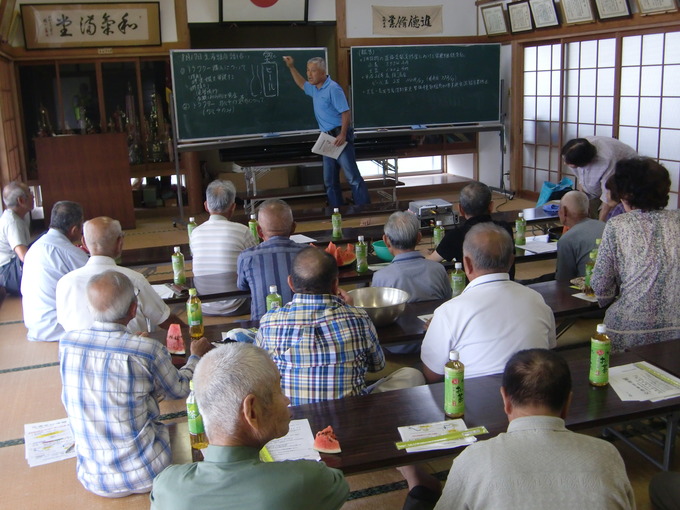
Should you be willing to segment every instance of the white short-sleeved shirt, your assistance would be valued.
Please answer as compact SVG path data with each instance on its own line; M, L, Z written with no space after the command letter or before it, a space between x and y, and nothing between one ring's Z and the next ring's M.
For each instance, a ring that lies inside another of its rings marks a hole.
M170 310L144 277L138 272L128 268L116 265L114 259L104 256L91 256L86 265L69 273L60 279L57 285L56 297L57 301L57 319L66 332L76 330L89 329L94 322L89 311L86 290L87 283L91 277L108 270L115 270L127 276L131 281L135 288L139 290L137 314L127 325L128 332L134 333L147 331L147 318L153 328L168 319Z
M28 340L35 341L59 341L64 331L57 321L56 302L56 287L59 280L66 274L85 265L88 260L88 255L82 250L73 245L65 235L56 229L51 229L35 242L28 251L25 257L21 286L23 314L24 323L28 330L27 335Z
M465 377L470 378L501 373L510 357L519 350L534 348L552 348L556 345L555 322L553 313L538 292L510 280L508 273L493 273L475 278L465 289L462 294L448 301L436 309L422 344L421 359L433 373L444 374L444 365L448 362L450 350L457 350L465 367Z
M192 271L195 276L201 276L219 274L225 276L219 280L226 282L223 291L237 291L237 260L242 251L256 244L250 230L245 226L239 223L233 222L221 215L211 214L208 220L194 229L191 235L190 244L192 255ZM245 303L245 298L202 303L203 312L213 314L224 314L234 312Z
M10 262L17 254L13 251L17 246L22 245L28 246L30 242L30 232L28 222L9 208L4 210L0 218L0 266L3 266Z

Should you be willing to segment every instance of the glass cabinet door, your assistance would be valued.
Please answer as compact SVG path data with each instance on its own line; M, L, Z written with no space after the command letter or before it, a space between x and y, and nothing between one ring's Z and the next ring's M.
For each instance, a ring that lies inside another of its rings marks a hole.
M84 134L102 132L101 118L99 106L96 69L94 63L64 63L59 65L59 87L63 109L63 117L59 123L59 130L65 133Z

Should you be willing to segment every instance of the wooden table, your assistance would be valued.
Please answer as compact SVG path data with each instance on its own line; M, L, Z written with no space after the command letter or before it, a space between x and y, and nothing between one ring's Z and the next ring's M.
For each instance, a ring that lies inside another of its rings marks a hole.
M422 462L459 453L463 449L455 449L410 453L396 449L394 443L401 440L396 427L444 420L443 403L444 383L439 383L406 389L302 405L291 408L294 419L308 419L313 433L332 424L342 447L342 453L334 455L322 454L322 459L330 466L341 469L346 475ZM680 397L657 402L622 402L611 387L595 388L588 384L589 358L587 349L570 351L568 361L572 374L574 396L566 422L568 428L575 431L618 423L629 420L676 413L680 410ZM501 374L465 380L466 411L464 418L467 427L484 426L489 430L489 435L479 436L480 441L506 431L508 424L499 391L502 379ZM616 366L643 360L634 351L612 355L611 365ZM676 371L680 368L680 360L676 357L671 363ZM176 434L186 434L186 425L182 424L177 430Z

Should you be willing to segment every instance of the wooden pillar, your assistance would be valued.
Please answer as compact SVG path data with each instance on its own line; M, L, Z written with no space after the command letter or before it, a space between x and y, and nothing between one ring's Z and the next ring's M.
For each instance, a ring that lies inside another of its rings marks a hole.
M203 197L202 182L199 156L197 152L193 151L181 153L181 164L185 171L188 201L186 207L187 215L194 216L203 212Z

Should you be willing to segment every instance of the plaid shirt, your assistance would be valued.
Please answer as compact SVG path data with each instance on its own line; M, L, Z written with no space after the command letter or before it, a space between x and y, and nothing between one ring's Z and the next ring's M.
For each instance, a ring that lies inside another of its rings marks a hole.
M294 405L338 398L365 393L366 387L364 377L367 371L375 372L381 370L385 364L384 354L379 344L375 328L365 311L346 304L338 297L330 295L295 294L292 301L278 310L270 311L262 317L255 343L269 352L281 373L283 390Z
M151 488L153 478L171 462L169 432L158 420L159 413L158 398L166 397L175 399L186 397L189 392L189 385L198 357L192 355L184 367L178 371L173 365L167 349L156 340L129 334L122 324L95 322L90 330L66 332L60 343L60 368L63 386L62 398L75 439L77 458L77 476L86 489L99 494L125 493Z

